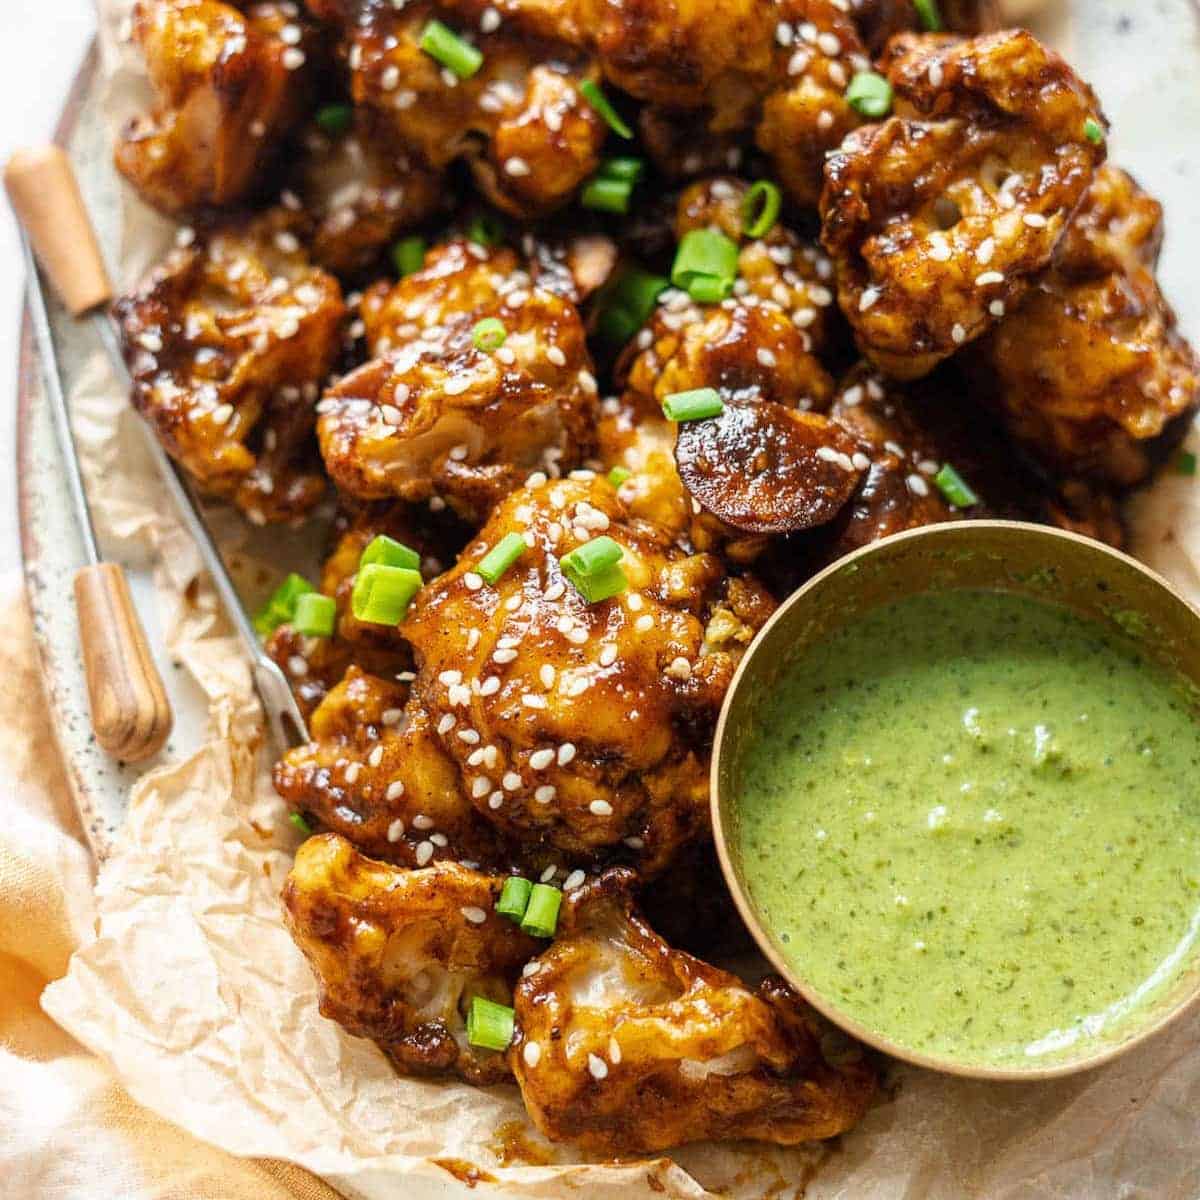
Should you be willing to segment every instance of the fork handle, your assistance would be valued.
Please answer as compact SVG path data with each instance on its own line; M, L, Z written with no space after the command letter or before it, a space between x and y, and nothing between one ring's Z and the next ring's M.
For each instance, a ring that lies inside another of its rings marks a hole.
M103 562L82 568L75 576L74 589L93 730L100 745L113 756L130 762L145 759L160 751L173 727L172 711L135 610L126 577L118 564Z

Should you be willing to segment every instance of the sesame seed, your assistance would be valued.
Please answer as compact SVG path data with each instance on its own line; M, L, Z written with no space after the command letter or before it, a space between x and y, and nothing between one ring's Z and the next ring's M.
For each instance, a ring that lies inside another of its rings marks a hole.
M534 797L535 801L541 804L548 804L555 798L556 792L556 788L552 785L544 785L537 788L534 792Z
M548 689L554 686L556 675L556 670L551 664L547 663L541 666L539 670L539 679L543 686Z
M593 814L599 816L608 816L612 815L613 811L612 805L607 801L602 799L598 799L592 801L589 805L589 811Z
M622 1056L620 1046L615 1037L610 1035L608 1046L609 1057L613 1065L617 1065L621 1062Z
M586 879L586 875L584 871L580 869L575 869L567 876L562 885L563 892L573 891L582 885Z
M503 793L499 791L495 791L488 797L488 807L492 810L497 810L503 806Z
M521 697L521 701L524 706L535 709L543 710L547 708L547 702L544 696L528 693L524 693Z
M227 424L234 414L234 409L232 405L228 403L223 403L213 410L210 418L215 425L222 426Z
M589 1053L588 1058L588 1071L599 1082L608 1076L608 1067L606 1063L595 1054Z
M980 274L975 281L976 285L981 287L1004 283L1004 274L998 271L991 271Z
M398 87L400 80L400 69L394 64L389 64L380 75L380 83L382 88L387 91L393 91Z
M852 464L857 470L862 471L868 470L872 462L863 452L859 451L852 456Z
M617 659L618 653L617 648L612 645L607 645L602 648L599 658L600 665L606 667L613 665Z
M950 259L952 252L950 245L941 234L933 234L928 241L928 253L930 258L939 262L945 262Z
M281 57L282 64L286 70L293 71L303 66L306 61L306 56L302 50L297 47L290 47L286 49Z
M770 349L763 347L759 347L756 353L756 357L759 364L767 368L774 367L777 363L777 359L774 353Z
M1026 213L1022 218L1025 225L1031 228L1044 228L1047 224L1047 219L1044 215L1036 213Z
M453 396L462 394L468 390L471 382L468 377L461 376L448 380L444 385L443 390L446 395Z
M291 655L288 660L288 669L291 674L298 677L304 677L308 672L308 661L299 655Z
M557 754L557 762L559 766L566 766L576 757L576 748L573 743L566 742L559 746Z
M388 787L386 791L386 799L389 801L395 801L404 795L405 791L405 785L403 781L399 780L394 780Z
M546 353L547 359L553 364L557 366L565 366L566 362L566 357L562 349L556 346L551 346Z
M931 85L936 88L940 88L944 81L944 71L941 63L935 60L930 66L928 72L928 77Z
M347 783L353 784L357 779L361 770L361 764L357 762L352 762L345 768L345 779Z
M522 1051L523 1059L526 1065L531 1068L535 1068L539 1063L541 1056L541 1048L539 1044L531 1041L525 1044ZM531 963L526 966L535 966L536 964Z
M471 692L469 686L462 684L456 684L451 686L448 693L448 699L450 704L457 707L466 707L470 702Z
M670 677L679 680L689 680L693 671L690 663L687 658L680 656L675 658L667 668L664 673Z
M573 626L570 631L565 634L567 640L573 644L582 645L586 643L589 637L587 629L581 626Z
M403 710L398 708L385 709L381 716L381 723L387 726L392 726L400 722L403 716Z
M957 344L964 343L966 336L966 332L964 327L960 324L956 323L953 327L951 333L952 340Z
M880 297L881 293L879 289L874 287L868 287L863 292L860 298L859 305L859 311L864 312L870 309L876 304Z
M489 696L494 694L500 689L500 679L496 676L490 676L484 680L480 687L480 696Z
M462 679L462 673L458 670L447 670L440 673L437 680L442 684L448 686L461 683Z
M530 756L529 762L531 767L535 770L541 771L548 767L553 763L555 756L554 750L548 749L543 749L535 752Z
M647 632L653 628L654 622L653 617L647 614L641 616L635 621L634 626L635 630L639 632Z
M518 774L510 771L504 775L501 782L504 789L508 791L517 791L522 787L523 783L522 777Z
M391 843L395 843L401 840L405 831L404 821L398 817L390 823L387 830L387 840Z
M909 474L906 479L906 484L908 488L913 494L923 497L929 495L929 489L926 480L921 476L917 474Z
M482 908L475 906L460 906L460 912L465 919L470 923L480 925L486 922L487 916L486 912Z
M481 798L492 790L492 781L485 777L481 776L474 779L471 786L471 793L473 798Z
M472 752L467 759L467 765L473 767L481 766L485 759L485 751L482 747Z
M376 768L381 764L383 756L383 745L377 745L372 750L368 758L368 763L372 768Z
M515 593L506 600L504 604L505 609L509 611L514 611L520 607L522 603L522 597L520 593Z
M415 854L415 859L418 866L426 866L432 858L434 853L434 844L430 841L423 841L418 844Z
M536 960L527 963L523 966L521 974L525 978L531 977L539 972L541 968L541 964Z
M506 664L515 660L518 656L518 652L515 649L497 649L493 654L493 660L499 664Z
M465 743L469 745L477 745L481 739L479 734L475 729L466 728L457 731L456 736Z
M989 306L989 312L996 317L1004 317L1006 310L1005 302L1001 300L993 300Z
M442 735L447 733L455 727L456 719L454 715L447 713L442 716L437 726L437 732Z
M520 177L529 175L531 170L529 164L522 158L515 156L506 160L504 164L504 169L507 174L514 177Z
M636 851L642 850L645 846L645 842L643 838L636 836L631 836L623 839L624 844L629 848Z
M540 876L540 882L547 883L553 879L558 869L557 865L551 865L547 866Z
M995 239L992 237L988 237L981 242L976 251L976 257L978 262L982 265L987 265L993 258L995 250Z
M463 581L466 587L471 591L477 591L481 589L484 581L481 576L474 572L466 572L463 577Z

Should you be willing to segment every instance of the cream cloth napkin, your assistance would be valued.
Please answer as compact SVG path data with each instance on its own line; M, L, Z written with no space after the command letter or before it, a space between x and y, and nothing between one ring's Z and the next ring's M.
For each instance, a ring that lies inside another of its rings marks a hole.
M46 984L66 973L69 956L94 927L93 868L57 752L42 692L27 607L11 576L0 583L7 637L0 652L0 759L10 768L8 794L0 809L0 1196L21 1200L339 1200L339 1193L300 1168L273 1160L241 1160L206 1145L132 1101L105 1066L40 1011L39 996Z

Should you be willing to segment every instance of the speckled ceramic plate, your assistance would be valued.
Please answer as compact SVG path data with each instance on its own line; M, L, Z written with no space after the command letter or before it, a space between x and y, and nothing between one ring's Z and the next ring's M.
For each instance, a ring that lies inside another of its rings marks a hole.
M1062 0L1044 5L1038 31L1092 81L1113 124L1111 159L1132 171L1167 207L1167 238L1159 277L1191 338L1200 342L1200 291L1192 277L1200 256L1200 11L1196 0ZM129 787L156 761L136 767L114 763L92 742L70 590L71 578L82 560L82 548L62 479L61 461L42 387L40 367L26 321L21 342L18 399L18 464L22 549L39 650L58 737L82 818L96 854L102 857L123 817ZM118 231L118 184L111 167L107 134L101 120L96 57L92 54L84 64L65 108L57 136L73 157L107 255L112 259ZM127 571L176 711L176 728L164 755L177 758L198 744L205 718L203 699L162 652L151 596L149 563L127 560ZM90 332L52 304L51 319L67 381L77 376L94 346ZM121 560L126 548L108 545L107 552Z

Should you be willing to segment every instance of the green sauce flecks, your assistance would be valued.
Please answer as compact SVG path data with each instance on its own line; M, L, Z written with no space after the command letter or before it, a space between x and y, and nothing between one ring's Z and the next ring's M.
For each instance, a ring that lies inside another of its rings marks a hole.
M798 972L840 1010L911 1050L988 1066L1047 1065L1085 1040L1119 1037L1124 1017L1165 991L1192 962L1200 923L1200 728L1180 682L1089 621L1062 608L1012 595L973 591L910 598L866 616L800 656L764 707L742 762L737 842L752 903Z

